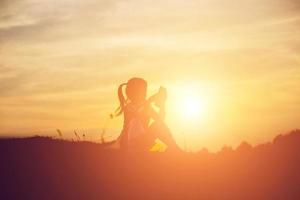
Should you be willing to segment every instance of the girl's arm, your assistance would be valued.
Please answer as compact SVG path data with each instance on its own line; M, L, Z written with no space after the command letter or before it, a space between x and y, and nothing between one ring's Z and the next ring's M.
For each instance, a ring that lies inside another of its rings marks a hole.
M166 113L165 110L165 103L164 103L162 104L161 104L159 109L159 113L158 113L161 119L164 120L165 118Z
M164 121L166 113L165 112L165 102L167 98L167 92L165 88L161 87L160 86L159 92L156 94L150 97L147 101L147 106L149 110L149 114L151 118L152 118L156 121ZM158 108L159 106L159 112L156 112L151 105L151 104L153 101Z
M155 111L153 107L149 104L148 111L149 116L155 121L164 121L165 117L165 110L164 106L162 107L160 107L159 112Z
M151 117L155 120L164 121L166 115L165 104L167 97L167 91L164 87L160 87L158 93L154 95L148 99L150 111L150 117ZM157 107L159 107L159 109L158 114L151 106L151 102L154 102Z

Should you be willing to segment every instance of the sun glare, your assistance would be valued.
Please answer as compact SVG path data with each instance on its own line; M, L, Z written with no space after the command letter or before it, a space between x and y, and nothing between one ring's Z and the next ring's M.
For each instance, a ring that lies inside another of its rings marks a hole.
M199 98L191 97L186 97L186 98L182 100L181 111L182 114L184 118L189 119L194 119L198 117L200 117L201 113L201 100Z
M203 117L205 110L205 106L204 99L201 95L199 89L195 88L191 89L191 87L177 87L174 91L174 95L172 98L171 109L176 116L178 118L179 118L185 122L199 122L199 120Z

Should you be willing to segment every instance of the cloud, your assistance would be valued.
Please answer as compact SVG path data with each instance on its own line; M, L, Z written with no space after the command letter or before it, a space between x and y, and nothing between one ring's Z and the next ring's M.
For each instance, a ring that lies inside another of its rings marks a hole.
M22 87L22 84L26 83L25 82L24 76L21 74L15 74L15 75L3 77L0 78L0 93L2 97L9 95L10 93L14 93L18 88Z
M3 1L2 4L7 6L1 7L0 24L0 35L3 41L12 41L19 40L23 42L43 42L49 40L56 40L69 38L75 35L79 36L83 33L88 33L84 27L92 28L95 24L99 23L106 14L118 1L116 0L111 1L107 0L103 0L97 1L98 0L76 1L66 0L62 1L54 0L56 1L48 0L43 1L31 0L24 0L13 2Z
M146 0L138 1L100 0L74 1L68 0L60 1L46 0L42 1L32 0L25 0L12 3L3 0L2 4L9 5L2 8L3 15L0 19L0 32L1 38L6 41L12 41L19 40L32 43L74 39L92 37L106 37L110 35L115 35L127 37L130 32L136 37L147 34L153 36L160 35L166 37L175 36L182 37L182 35L191 33L198 34L200 38L205 34L215 34L220 37L225 37L229 34L243 34L246 36L253 33L257 25L264 26L268 23L273 24L277 22L283 22L290 23L291 16L286 16L297 2L292 0L288 2L281 0L271 3L270 0L254 1L247 0L242 2L238 1L231 1L215 0L207 2L205 1L170 1L156 3Z

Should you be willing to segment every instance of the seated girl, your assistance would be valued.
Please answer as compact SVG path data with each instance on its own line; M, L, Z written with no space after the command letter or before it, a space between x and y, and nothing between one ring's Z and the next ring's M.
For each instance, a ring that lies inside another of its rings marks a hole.
M166 91L167 90L161 87L158 93L146 99L147 89L147 82L140 78L132 78L126 83L121 84L118 89L118 95L120 103L119 107L116 111L117 116L124 114L124 120L123 129L119 138L118 139L120 143L122 149L130 149L149 150L153 145L155 140L158 138L168 146L167 150L174 150L178 151L179 149L170 132L164 121L165 115L165 103L167 96ZM157 113L152 106L153 102L158 108L159 110ZM123 91L123 87L125 87L125 92L126 96L124 96ZM150 125L150 120L153 121Z

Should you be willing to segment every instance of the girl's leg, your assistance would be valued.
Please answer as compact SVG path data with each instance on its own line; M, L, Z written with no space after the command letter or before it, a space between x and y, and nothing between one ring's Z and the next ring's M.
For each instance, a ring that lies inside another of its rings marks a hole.
M162 141L167 145L169 150L180 150L180 149L173 138L171 132L164 122L154 122L149 128L149 135L151 135L154 139L158 138Z
M136 150L147 151L153 146L154 142L157 137L153 134L149 132L147 132L147 133L137 138L136 139L130 146L129 144L129 148L135 149Z

